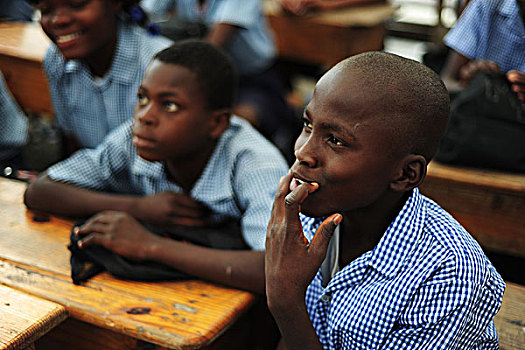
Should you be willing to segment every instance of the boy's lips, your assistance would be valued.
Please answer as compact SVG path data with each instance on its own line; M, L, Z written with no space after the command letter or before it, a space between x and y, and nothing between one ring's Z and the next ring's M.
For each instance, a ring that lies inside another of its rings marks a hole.
M133 138L133 145L134 143L135 147L144 148L150 148L154 146L155 144L154 140L149 139L142 137L138 135L134 135Z
M299 176L294 174L289 186L290 191L292 191L298 187L302 184L306 183L313 184L317 184L317 186L318 186L316 190L318 190L319 186L319 184L318 183L314 181L310 181L300 177Z
M78 31L78 32L71 33L63 35L57 35L55 38L55 42L58 47L62 49L66 48L75 44L80 36L82 35L82 32Z

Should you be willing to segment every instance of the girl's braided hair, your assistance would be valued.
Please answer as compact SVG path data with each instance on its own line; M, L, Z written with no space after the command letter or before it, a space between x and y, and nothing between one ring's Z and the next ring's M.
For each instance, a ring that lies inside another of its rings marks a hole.
M145 28L152 35L158 35L160 32L160 28L155 24L150 24L148 16L145 11L139 6L140 0L121 0L122 6L122 15L123 19L130 22L135 23L140 26ZM25 0L29 3L34 6L38 5L42 0Z

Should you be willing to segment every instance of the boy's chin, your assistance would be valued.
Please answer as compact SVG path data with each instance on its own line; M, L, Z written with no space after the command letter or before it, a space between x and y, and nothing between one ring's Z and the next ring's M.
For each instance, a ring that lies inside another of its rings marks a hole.
M308 202L308 199L307 199L302 203L300 212L304 215L308 216L309 217L316 218L328 216L332 214L332 212L328 212L326 207L314 205L316 201L312 202Z
M143 152L137 151L137 153L139 156L141 158L147 161L152 162L158 162L163 161L163 159L159 159L161 158L154 155Z

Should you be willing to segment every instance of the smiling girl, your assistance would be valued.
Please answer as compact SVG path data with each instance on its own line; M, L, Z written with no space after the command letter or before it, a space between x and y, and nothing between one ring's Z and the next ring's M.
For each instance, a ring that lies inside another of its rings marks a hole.
M97 146L108 132L133 117L133 110L136 100L136 92L145 68L155 53L168 46L171 42L167 38L153 36L137 24L145 21L145 15L137 5L138 0L32 0L41 14L41 26L52 42L44 59L43 65L48 81L58 125L68 139L69 151L82 147L92 148Z

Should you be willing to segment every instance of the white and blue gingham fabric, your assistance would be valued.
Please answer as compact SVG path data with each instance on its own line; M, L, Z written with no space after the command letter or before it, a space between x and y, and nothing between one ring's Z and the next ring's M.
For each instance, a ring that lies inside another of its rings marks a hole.
M218 221L229 217L240 218L244 239L251 248L264 251L267 224L269 220L274 196L280 177L285 175L288 169L288 165L276 147L264 138L246 121L237 117L232 117L229 128L221 137L206 167L191 191L190 196L208 206L214 214L214 219ZM84 149L47 170L49 175L54 181L60 181L95 190L119 193L147 195L168 191L179 193L184 192L178 185L169 181L163 163L146 161L138 156L132 142L131 121L111 132L102 144L95 149Z
M323 290L319 272L307 289L306 300L307 310L324 349L459 349L500 349L493 319L500 307L505 287L503 280L486 257L478 244L462 226L434 202L422 195L415 189L399 214L389 227L376 247L341 269ZM301 216L305 234L310 241L321 221Z
M465 9L455 25L444 38L445 44L461 54L473 60L484 59L496 62L504 72L515 69L525 72L525 28L516 0L472 0Z
M159 51L170 45L171 41L163 37L152 37L142 28L135 25L121 23L119 30L119 35L117 47L111 68L102 79L95 79L91 74L88 68L79 60L72 60L66 61L56 46L52 44L49 48L44 59L43 66L48 82L58 125L63 132L74 136L82 147L94 148L101 142L107 134L125 121L132 119L137 93L144 71L154 55Z
M6 160L20 152L20 147L24 145L27 141L28 121L26 117L10 92L4 79L2 72L0 70L0 160Z
M220 23L230 24L240 28L229 41L225 49L229 53L241 75L250 75L260 73L271 66L276 55L273 34L269 28L265 17L261 9L262 1L258 0L209 0L204 3L204 7L199 7L199 0L143 0L141 4L146 11L158 17L160 12L173 11L177 14L177 18L193 21L200 21L211 27Z

